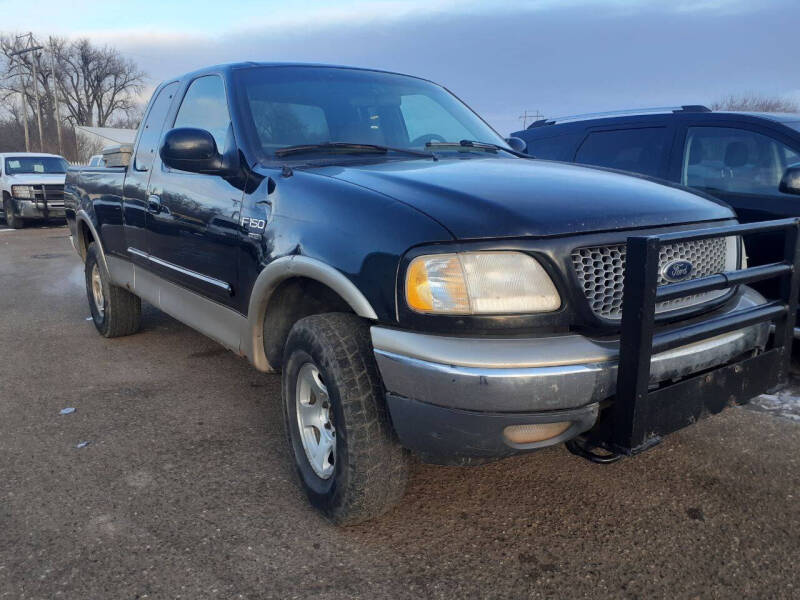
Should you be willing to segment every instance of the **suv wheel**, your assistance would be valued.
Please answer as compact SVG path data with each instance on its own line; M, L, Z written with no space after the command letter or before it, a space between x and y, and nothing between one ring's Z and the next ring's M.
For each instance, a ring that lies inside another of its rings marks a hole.
M20 229L24 227L24 221L14 213L12 203L10 199L7 195L4 195L3 204L3 209L7 227L14 229Z
M374 358L367 324L355 315L331 313L303 318L293 326L285 346L282 380L284 415L288 439L302 486L312 504L337 524L349 524L365 520L383 513L402 497L407 479L407 453L399 444L389 422L382 384Z
M99 249L95 243L91 243L88 248L85 264L85 276L87 295L94 324L100 334L108 338L118 337L133 334L140 328L141 301L138 297L126 290L110 283L110 278L102 262Z

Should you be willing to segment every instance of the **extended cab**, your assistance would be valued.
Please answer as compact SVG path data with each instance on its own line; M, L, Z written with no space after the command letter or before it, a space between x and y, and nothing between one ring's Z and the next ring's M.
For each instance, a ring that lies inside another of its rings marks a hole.
M64 217L64 187L65 175L68 164L63 157L50 154L20 153L0 153L0 186L2 190L2 211L8 226L15 229L21 228L28 220L44 220Z
M429 461L467 465L568 441L570 450L598 463L645 450L670 432L779 384L786 377L797 292L797 221L740 226L728 207L691 191L605 170L534 160L514 150L520 140L505 140L447 90L424 79L373 70L312 65L247 63L208 68L161 84L152 97L130 158L123 151L105 167L71 168L67 176L67 215L75 247L84 260L87 294L95 327L108 338L132 333L139 327L141 297L249 360L259 371L282 371L282 400L288 438L300 480L311 502L336 522L354 522L379 514L403 495L409 449ZM787 239L784 259L761 269L745 269L741 234L757 228L780 232ZM772 276L782 281L778 298L767 300L745 284Z

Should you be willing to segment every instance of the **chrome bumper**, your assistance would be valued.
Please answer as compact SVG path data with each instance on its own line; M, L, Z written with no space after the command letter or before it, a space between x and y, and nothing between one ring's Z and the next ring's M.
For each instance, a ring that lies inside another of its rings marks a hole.
M618 344L616 340L594 340L581 335L571 334L522 339L464 338L430 335L373 326L371 332L376 359L388 394L443 407L469 411L530 413L581 408L610 397L615 393L617 374ZM769 324L759 324L654 355L651 360L651 382L656 383L681 377L724 364L744 354L765 346L769 335ZM766 300L751 288L745 288L736 303L723 313L760 304Z

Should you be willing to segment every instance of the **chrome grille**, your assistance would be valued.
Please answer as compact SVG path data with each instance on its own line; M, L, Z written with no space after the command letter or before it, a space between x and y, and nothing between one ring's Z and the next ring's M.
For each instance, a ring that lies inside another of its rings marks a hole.
M589 247L575 249L572 253L572 261L583 292L593 312L599 316L611 319L620 319L622 314L623 282L626 259L626 244ZM737 268L737 237L727 237L691 241L662 246L659 257L659 286L668 283L663 274L664 266L675 260L686 260L692 263L693 269L688 279L694 279ZM723 296L729 291L725 289L692 295L662 302L656 305L656 314L700 304Z

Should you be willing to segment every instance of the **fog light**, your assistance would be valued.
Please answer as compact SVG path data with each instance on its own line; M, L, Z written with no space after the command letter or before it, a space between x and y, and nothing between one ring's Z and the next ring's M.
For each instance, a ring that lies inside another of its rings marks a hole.
M504 429L504 434L507 440L516 444L525 444L544 441L558 436L565 432L572 424L572 422L555 422L553 423L531 424L509 426Z

